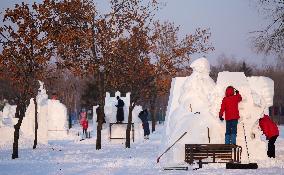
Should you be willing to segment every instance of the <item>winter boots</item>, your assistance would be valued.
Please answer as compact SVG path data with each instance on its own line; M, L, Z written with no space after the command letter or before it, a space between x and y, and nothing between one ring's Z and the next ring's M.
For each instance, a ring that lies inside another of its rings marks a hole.
M143 139L148 140L149 139L149 135L147 135L143 137L145 138Z

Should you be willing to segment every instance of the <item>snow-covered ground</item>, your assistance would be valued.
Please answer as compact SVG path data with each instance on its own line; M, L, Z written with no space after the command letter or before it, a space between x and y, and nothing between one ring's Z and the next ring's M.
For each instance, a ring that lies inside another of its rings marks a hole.
M0 147L0 175L7 175L17 174L22 175L58 175L62 174L67 175L97 175L114 174L118 175L139 174L151 175L158 174L220 174L251 174L255 175L264 174L284 174L284 126L281 126L280 138L276 141L276 159L263 162L259 162L259 169L255 170L225 170L225 164L216 164L204 165L203 169L195 170L191 170L198 165L189 166L189 171L183 171L179 170L173 171L164 171L163 168L164 165L156 163L157 157L161 154L160 147L161 139L164 135L165 125L158 125L157 130L154 134L150 135L150 140L142 141L135 143L131 143L131 149L126 149L123 143L121 144L113 143L109 141L104 141L101 150L96 150L95 142L95 138L79 141L79 139L60 141L49 141L49 145L41 145L35 150L23 146L19 151L20 158L11 161L11 147ZM79 128L72 129L75 134ZM189 165L183 164L184 167Z

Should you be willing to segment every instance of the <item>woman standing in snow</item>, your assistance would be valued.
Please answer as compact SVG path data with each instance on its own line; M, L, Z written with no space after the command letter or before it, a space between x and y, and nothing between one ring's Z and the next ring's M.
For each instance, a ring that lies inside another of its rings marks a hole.
M259 125L265 136L268 141L268 149L267 153L268 157L273 158L275 158L275 145L274 145L276 140L279 135L279 130L277 126L271 119L269 116L264 114L263 118L260 118L259 121Z
M118 104L114 106L118 107L117 108L117 113L116 115L117 123L122 123L124 120L124 101L122 99L121 100L119 96L117 96Z
M238 104L242 99L241 95L240 95L238 90L235 89L231 86L228 86L226 89L225 96L222 101L221 108L219 113L219 117L222 122L223 120L223 113L225 112L226 127L225 140L225 144L236 144L237 127L239 116ZM235 94L234 95L234 90L235 90Z
M88 126L88 121L86 116L86 112L84 111L82 111L80 115L81 115L81 118L80 123L83 129L83 136L85 133L86 138L88 138L87 132Z

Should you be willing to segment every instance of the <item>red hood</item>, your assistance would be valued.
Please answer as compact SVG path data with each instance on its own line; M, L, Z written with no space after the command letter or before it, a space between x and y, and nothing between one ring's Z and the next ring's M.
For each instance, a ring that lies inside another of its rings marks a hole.
M260 120L264 119L268 119L270 117L268 115L264 114L265 115L261 118L260 119Z
M230 86L228 87L227 88L225 93L226 97L234 95L234 88Z

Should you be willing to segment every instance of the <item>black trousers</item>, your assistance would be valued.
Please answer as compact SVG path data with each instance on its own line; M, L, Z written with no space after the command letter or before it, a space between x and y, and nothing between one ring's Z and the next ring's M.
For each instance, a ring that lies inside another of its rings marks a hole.
M83 129L83 134L87 135L86 136L87 139L88 137L87 133L88 135L87 130L87 129Z
M268 149L267 153L268 157L273 158L275 158L275 142L278 136L274 136L270 138L268 142Z

